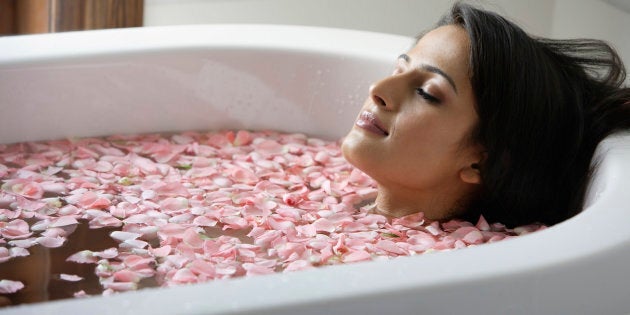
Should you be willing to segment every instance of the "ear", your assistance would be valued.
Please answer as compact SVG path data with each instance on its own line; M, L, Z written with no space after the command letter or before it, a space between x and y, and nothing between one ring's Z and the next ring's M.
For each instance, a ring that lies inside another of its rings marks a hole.
M465 162L464 167L460 169L459 175L461 180L465 183L470 184L482 184L482 179L480 169L481 165L487 157L487 154L485 150L482 146L477 144L478 145L473 145L470 149L469 154L466 158Z
M466 166L462 169L460 171L459 176L460 174L460 178L464 183L473 184L480 184L481 182L481 176L479 168L479 163L471 163L470 165Z

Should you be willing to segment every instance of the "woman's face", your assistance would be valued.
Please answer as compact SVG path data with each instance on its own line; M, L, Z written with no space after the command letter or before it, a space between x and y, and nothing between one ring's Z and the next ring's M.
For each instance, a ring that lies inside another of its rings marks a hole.
M424 35L409 52L400 56L393 73L371 86L368 98L360 111L354 126L343 141L342 150L347 160L377 181L380 193L382 188L415 194L442 191L447 188L452 188L465 182L462 171L470 168L471 164L479 162L479 147L468 141L471 131L478 120L475 108L474 94L469 79L469 40L466 31L457 26L442 26Z

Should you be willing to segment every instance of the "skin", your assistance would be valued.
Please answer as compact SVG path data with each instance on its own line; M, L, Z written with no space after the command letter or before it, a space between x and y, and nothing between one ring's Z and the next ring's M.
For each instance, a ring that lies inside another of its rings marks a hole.
M468 61L470 41L464 29L450 25L437 28L424 35L410 51L399 58L393 74L377 82L370 87L369 96L359 114L355 124L342 143L342 152L348 161L374 179L378 185L378 194L376 200L376 211L389 217L399 217L423 211L426 218L436 220L448 219L464 211L468 200L473 197L481 182L478 166L483 158L483 148L469 140L471 131L478 120L473 92L469 78L470 69Z

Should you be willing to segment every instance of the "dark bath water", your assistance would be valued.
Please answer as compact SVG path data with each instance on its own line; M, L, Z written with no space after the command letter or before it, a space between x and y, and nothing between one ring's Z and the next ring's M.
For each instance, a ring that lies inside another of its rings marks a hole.
M111 228L89 229L88 223L80 223L63 246L56 248L48 248L38 245L33 246L29 248L30 255L25 257L18 257L0 264L0 279L10 279L23 282L25 287L17 292L0 296L0 306L4 306L72 298L75 292L82 290L89 295L98 295L102 293L103 289L94 271L96 264L83 264L65 261L69 256L79 251L87 249L95 251L100 251L119 245L108 234L117 229ZM84 278L83 280L74 282L59 279L60 274L76 275Z

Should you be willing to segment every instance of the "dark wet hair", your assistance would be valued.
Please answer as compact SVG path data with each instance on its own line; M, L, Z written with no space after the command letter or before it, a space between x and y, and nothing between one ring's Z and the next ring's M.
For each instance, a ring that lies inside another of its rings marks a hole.
M630 89L623 86L625 71L622 61L612 47L600 40L586 39L555 40L530 36L517 26L497 14L462 3L456 3L437 25L458 25L465 29L470 39L470 78L475 95L479 121L472 133L473 140L484 146L487 155L480 168L483 183L479 197L473 205L469 214L483 214L486 219L512 226L536 222L554 224L573 216L581 210L586 189L592 172L591 159L599 142L613 132L630 128Z

